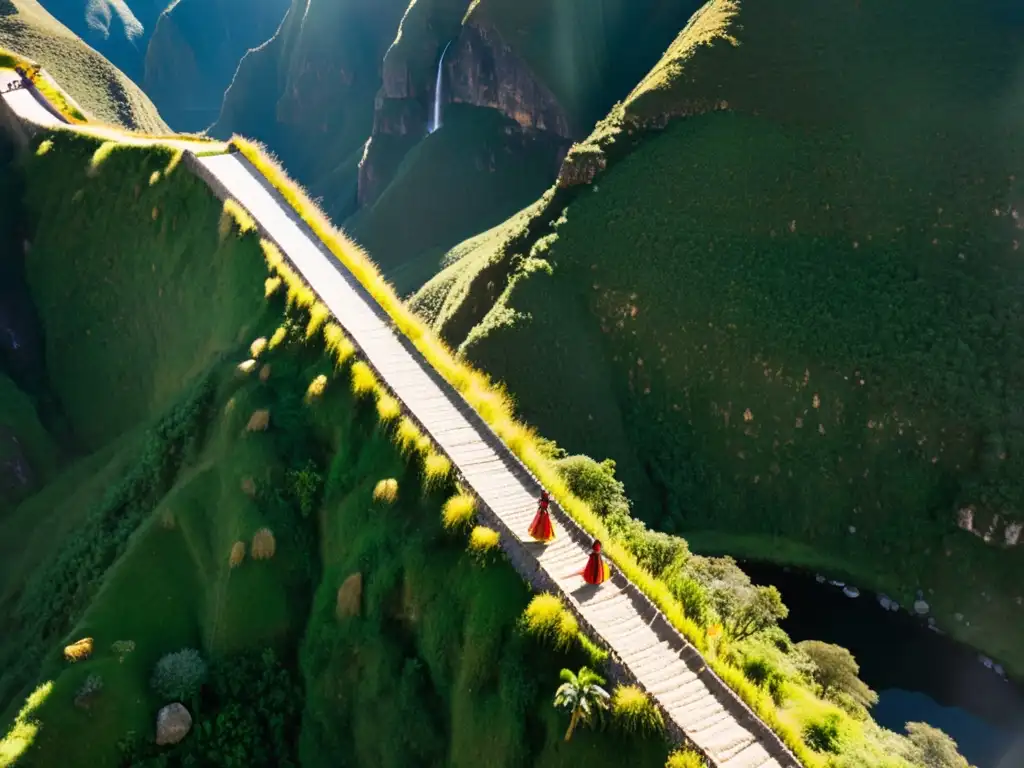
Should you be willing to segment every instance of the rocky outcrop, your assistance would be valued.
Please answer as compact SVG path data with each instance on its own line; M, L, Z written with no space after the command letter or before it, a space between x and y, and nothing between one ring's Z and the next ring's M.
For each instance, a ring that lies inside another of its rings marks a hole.
M192 718L188 710L181 703L172 703L162 708L157 715L156 734L156 745L163 745L176 744L186 737L192 726Z
M570 138L569 120L565 110L545 84L541 82L523 59L507 45L496 28L484 22L474 20L466 24L446 60L445 67L448 84L446 90L450 101L496 109L517 122L523 129L545 131L564 138Z

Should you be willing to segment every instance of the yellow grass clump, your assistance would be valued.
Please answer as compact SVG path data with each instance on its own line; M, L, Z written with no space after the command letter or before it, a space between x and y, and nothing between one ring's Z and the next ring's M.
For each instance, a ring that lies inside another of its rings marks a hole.
M41 141L36 150L36 155L41 157L47 154L53 147L53 141L49 139Z
M251 547L251 555L254 560L259 560L270 559L274 556L276 549L276 541L271 530L267 528L262 528L253 535Z
M259 378L261 382L266 382L269 378L271 374L271 365L268 363L262 366L259 373Z
M149 180L149 186L154 186L159 182L162 177L160 171L155 171L151 173Z
M707 764L699 753L689 748L683 748L670 753L664 768L707 768Z
M263 409L254 412L251 416L247 425L246 430L251 432L258 431L265 431L269 425L270 415L269 410Z
M64 656L67 661L74 663L88 659L92 654L94 647L94 642L92 637L86 637L64 648Z
M363 578L361 572L355 572L346 578L337 591L336 606L336 616L340 619L359 615L361 610L361 601L363 589Z
M398 418L401 414L401 407L397 399L381 391L378 397L376 407L379 419L382 423L386 424L391 422Z
M246 549L245 543L241 541L237 541L232 546L229 557L229 565L231 569L238 567L244 560Z
M257 364L256 360L252 359L248 359L237 365L237 369L240 373L248 375L254 369Z
M284 326L280 326L275 330L270 339L267 347L272 350L279 346L285 339L287 335L287 328Z
M94 152L91 158L88 171L89 175L95 175L101 166L120 145L114 141L105 141Z
M620 686L613 691L611 706L613 717L617 725L628 733L656 733L664 729L664 720L661 712L647 694L636 685Z
M234 199L228 198L223 205L223 216L228 225L233 224L239 235L243 235L247 233L256 231L256 223L252 216Z
M326 347L329 352L333 353L337 367L340 367L355 354L355 347L338 324L331 322L325 325L324 330L324 335L326 342Z
M408 416L403 416L399 421L397 426L394 431L394 439L401 453L405 455L413 451L422 435L415 423Z
M388 504L392 504L397 500L398 492L398 483L396 479L391 478L380 480L376 485L373 492L373 497L374 501Z
M549 593L543 593L533 597L521 617L520 624L524 632L539 639L550 642L559 650L569 649L579 637L579 629L577 620L558 597Z
M423 466L424 482L427 488L436 488L443 484L449 477L452 467L451 463L448 458L435 451L431 450L424 456Z
M306 395L307 402L322 396L327 386L328 380L326 375L320 374L311 381L307 388Z
M5 767L15 765L21 757L32 745L41 726L41 722L36 712L48 698L53 689L53 681L49 681L36 688L28 698L16 717L8 732L0 741L0 765Z
M469 546L470 551L478 556L490 554L498 548L500 538L498 532L483 526L476 526L472 531L470 535Z
M307 324L306 331L306 338L310 339L317 333L324 324L330 315L330 310L321 301L315 301L309 309L310 318Z
M282 281L280 277L269 277L265 279L265 298L268 298L274 294L280 288Z
M356 361L351 368L351 384L352 392L358 397L364 396L375 392L380 386L375 375L367 363L360 361Z
M250 351L252 358L258 358L266 348L268 343L266 337L259 337L252 342L250 346Z
M476 498L464 492L460 492L447 500L442 508L442 522L445 530L457 530L469 526L474 520L476 508Z

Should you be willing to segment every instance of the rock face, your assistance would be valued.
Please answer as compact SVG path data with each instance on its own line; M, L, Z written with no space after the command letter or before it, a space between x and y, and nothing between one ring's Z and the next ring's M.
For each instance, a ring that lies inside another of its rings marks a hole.
M156 744L161 745L176 744L186 737L192 727L192 717L186 708L181 703L172 703L162 708L159 712L157 718L157 727Z
M446 58L445 66L448 82L447 92L449 101L496 109L517 122L523 129L546 131L564 138L571 137L568 116L553 94L535 75L526 64L503 40L497 29L485 22L471 21L465 27Z

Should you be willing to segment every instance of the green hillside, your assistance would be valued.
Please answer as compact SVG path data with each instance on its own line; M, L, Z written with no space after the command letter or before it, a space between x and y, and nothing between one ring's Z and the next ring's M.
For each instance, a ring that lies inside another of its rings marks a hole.
M168 129L152 102L128 77L56 19L36 0L0 0L0 46L28 57L42 65L87 112L100 122L153 133L166 133Z
M1017 550L1000 546L1009 523L1021 519L1020 321L1017 210L1022 169L1019 68L1024 19L1009 3L950 0L922 8L864 1L842 5L714 2L702 8L652 72L569 158L561 173L565 184L522 221L511 220L478 248L468 247L417 296L417 305L464 354L507 383L525 416L565 446L615 458L640 515L665 530L684 532L696 548L806 565L839 574L907 601L922 587L943 627L1022 671L1024 628L1017 599L1023 566ZM975 529L994 533L990 545L957 528L960 509L973 509ZM536 269L540 257L554 270Z

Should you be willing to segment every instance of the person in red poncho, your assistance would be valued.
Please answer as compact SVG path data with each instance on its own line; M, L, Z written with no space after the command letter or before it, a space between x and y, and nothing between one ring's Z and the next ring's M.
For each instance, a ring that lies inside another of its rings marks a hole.
M549 495L546 491L542 491L540 497L536 514L529 528L529 535L534 539L545 543L553 539L555 535L548 509L550 501Z
M600 541L595 539L589 559L584 569L579 573L587 584L600 585L609 578L608 568L601 556L601 545Z

